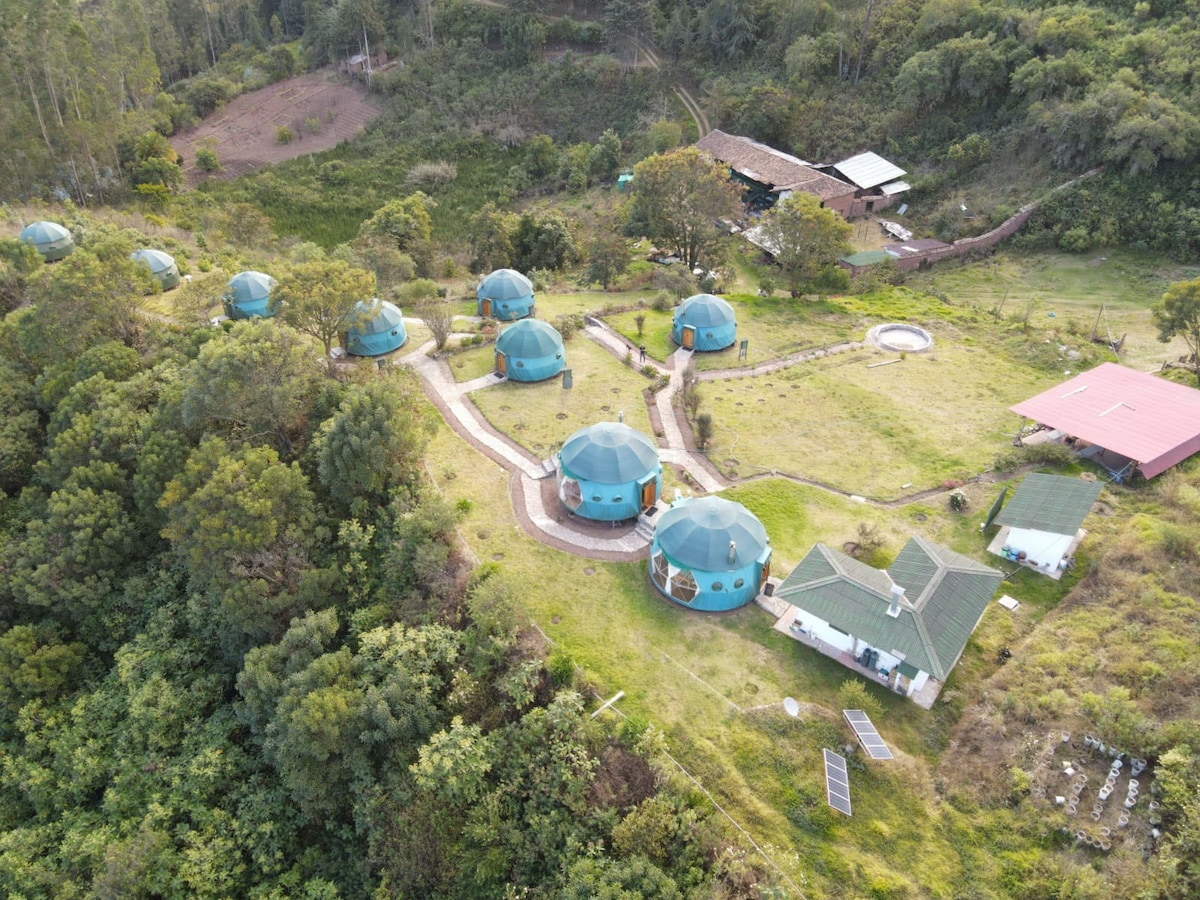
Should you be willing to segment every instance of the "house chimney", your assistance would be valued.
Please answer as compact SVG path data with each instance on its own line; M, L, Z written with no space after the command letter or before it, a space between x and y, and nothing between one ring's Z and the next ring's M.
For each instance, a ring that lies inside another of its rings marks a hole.
M729 544L729 549L728 562L732 563L736 562L736 541L731 540Z
M896 619L900 615L901 606L904 600L905 592L904 588L893 583L891 590L891 598L887 614Z

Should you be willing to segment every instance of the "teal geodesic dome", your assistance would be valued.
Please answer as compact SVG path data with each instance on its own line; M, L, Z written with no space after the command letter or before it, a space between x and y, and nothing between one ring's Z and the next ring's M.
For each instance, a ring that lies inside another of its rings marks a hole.
M482 280L477 289L477 314L484 317L490 317L505 321L518 319L535 314L535 304L532 284L529 279L519 272L507 268L493 271Z
M244 271L232 277L222 298L226 315L233 319L246 319L254 317L269 317L274 315L275 311L270 302L271 291L277 284L276 279L264 273L256 271Z
M547 323L536 319L525 319L503 329L496 342L495 349L496 371L513 381L531 382L544 380L558 374L565 367L565 356L562 338L558 331Z
M396 350L406 342L407 335L401 310L391 302L375 300L367 302L361 301L355 305L355 314L370 314L370 318L348 330L341 338L342 347L348 354L360 356L376 356Z
M732 345L736 339L736 319L733 307L722 298L709 294L698 294L685 299L674 312L671 335L673 340L681 346L699 351L721 350Z
M170 255L160 250L143 248L132 253L129 258L148 266L152 274L164 290L169 290L177 286L180 281L180 274L174 258Z
M51 221L36 221L25 227L20 234L20 240L33 245L47 262L60 260L70 254L74 248L73 235L64 227Z
M558 454L558 494L563 505L573 513L588 519L613 522L634 518L657 502L662 490L662 469L657 446L647 435L619 422L601 422L581 429L566 440Z
M761 589L769 573L771 550L764 525L740 503L714 496L678 501L660 517L650 549L650 575L655 587L666 597L682 605L701 610L714 611L734 609L752 601Z

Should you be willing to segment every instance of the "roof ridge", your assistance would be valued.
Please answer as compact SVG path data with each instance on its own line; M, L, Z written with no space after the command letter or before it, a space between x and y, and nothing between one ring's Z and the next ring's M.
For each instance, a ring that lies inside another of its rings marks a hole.
M912 535L910 540L917 540L922 548L937 565L939 570L934 578L939 578L947 571L983 574L993 571L989 566L971 557L932 541L919 535ZM949 554L952 559L948 561L945 554Z
M885 601L890 602L890 594L886 596L874 588L855 577L855 573L842 564L842 560L850 562L865 569L883 574L891 581L891 577L886 569L877 569L864 563L859 562L851 557L832 548L827 545L818 542L817 546L821 548L825 557L834 568L837 574L842 578Z
M940 681L944 681L946 677L943 664L937 652L937 648L930 635L921 616L918 611L912 610L911 612L917 632L931 665L930 675Z

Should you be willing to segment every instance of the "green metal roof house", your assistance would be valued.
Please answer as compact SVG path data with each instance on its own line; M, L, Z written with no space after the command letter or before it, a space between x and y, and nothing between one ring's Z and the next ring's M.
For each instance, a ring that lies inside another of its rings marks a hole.
M1027 566L1042 574L1060 577L1068 559L1085 534L1081 526L1102 490L1101 482L1046 474L1032 473L1027 475L1008 502L992 521L1002 527L990 546L989 551Z
M558 494L563 505L577 515L593 520L615 522L635 518L658 501L662 487L662 468L657 447L648 436L620 422L600 422L578 430L565 441L558 455Z
M650 577L655 586L665 597L683 606L706 611L722 611L738 608L754 600L769 577L771 550L765 529L761 522L741 504L715 496L677 501L659 518L650 550Z
M1003 577L1002 573L916 535L909 540L887 571L875 569L823 544L816 544L776 590L775 596L790 605L776 626L860 672L865 670L924 707L929 709L960 656Z
M173 257L163 251L143 248L132 253L130 257L133 261L145 264L150 270L152 275L159 283L164 291L175 288L180 283L180 274L176 263Z
M47 262L59 261L69 255L74 249L72 234L64 227L51 221L36 221L25 227L20 234L20 240L33 245Z

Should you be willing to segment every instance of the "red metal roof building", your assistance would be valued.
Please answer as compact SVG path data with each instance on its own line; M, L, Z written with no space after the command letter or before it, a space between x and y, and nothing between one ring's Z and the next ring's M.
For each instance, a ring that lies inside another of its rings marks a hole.
M1010 407L1013 412L1130 461L1144 477L1151 478L1200 451L1200 391L1113 363L1104 363L1030 399Z

